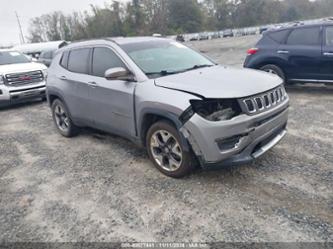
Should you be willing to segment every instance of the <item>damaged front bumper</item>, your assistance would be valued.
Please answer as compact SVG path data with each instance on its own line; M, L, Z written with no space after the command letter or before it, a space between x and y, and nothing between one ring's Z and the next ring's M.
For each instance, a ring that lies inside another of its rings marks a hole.
M202 167L209 168L217 166L245 164L251 162L265 153L279 142L286 134L286 130L288 118L288 113L289 99L286 99L284 102L266 112L251 116L243 114L236 117L231 120L216 122L209 121L203 118L198 115L194 115L180 130L191 145L193 150L200 162Z

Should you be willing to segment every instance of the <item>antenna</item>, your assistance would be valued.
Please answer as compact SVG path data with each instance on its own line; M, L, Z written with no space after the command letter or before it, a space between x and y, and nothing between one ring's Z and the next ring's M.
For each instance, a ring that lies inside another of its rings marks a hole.
M16 11L15 12L15 13L17 20L20 32L20 39L22 45L23 43L24 45L25 41L22 29L21 23L18 15Z

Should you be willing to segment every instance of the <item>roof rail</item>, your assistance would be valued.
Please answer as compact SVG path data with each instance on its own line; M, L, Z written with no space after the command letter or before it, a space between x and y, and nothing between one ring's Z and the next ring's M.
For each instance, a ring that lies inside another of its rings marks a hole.
M322 20L329 22L333 22L333 17L327 17L329 18L325 18Z

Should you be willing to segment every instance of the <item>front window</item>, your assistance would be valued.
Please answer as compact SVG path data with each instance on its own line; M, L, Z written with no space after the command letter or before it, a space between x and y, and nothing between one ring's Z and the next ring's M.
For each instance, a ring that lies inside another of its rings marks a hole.
M164 40L155 40L153 41L132 43L121 45L122 48L141 69L148 77L153 78L182 72L203 67L206 67L215 65L214 63L202 55L187 47L177 42Z
M26 56L18 52L14 51L0 51L0 65L16 64L23 63L29 63L30 61Z
M119 67L126 68L126 67L119 57L110 49L108 48L98 47L100 48L94 48L93 54L92 75L99 77L105 77L105 73L108 69L113 68Z

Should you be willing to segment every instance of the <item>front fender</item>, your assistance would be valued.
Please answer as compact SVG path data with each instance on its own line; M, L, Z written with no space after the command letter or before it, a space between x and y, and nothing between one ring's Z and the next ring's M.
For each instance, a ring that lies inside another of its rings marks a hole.
M136 90L135 107L136 122L137 134L139 138L143 138L143 130L145 123L145 118L149 115L155 115L163 118L172 122L178 130L183 126L179 119L180 115L190 106L190 100L195 99L199 99L198 97L191 94L156 86L153 84L139 84ZM188 147L188 143L184 137L182 137L183 141L183 145Z

